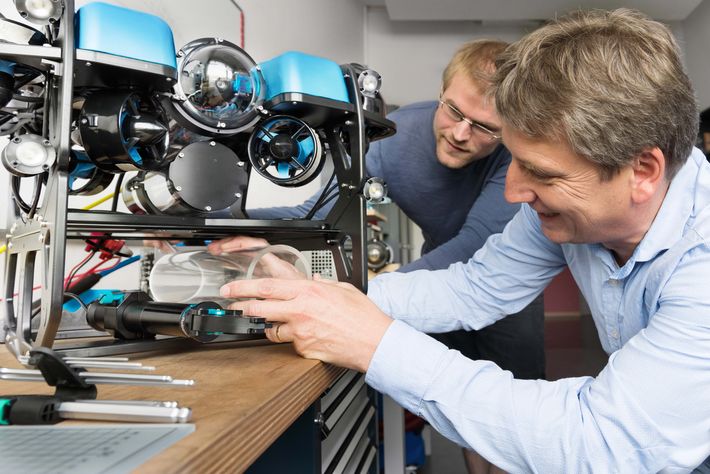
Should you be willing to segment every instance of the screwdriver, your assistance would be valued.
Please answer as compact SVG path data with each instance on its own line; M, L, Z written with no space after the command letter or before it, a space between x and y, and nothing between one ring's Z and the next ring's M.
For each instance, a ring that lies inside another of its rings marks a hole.
M173 406L173 402L164 402L167 406L151 401L146 402L109 400L104 401L86 400L64 401L54 396L44 395L20 395L0 397L0 425L18 425L53 424L65 419L99 420L104 421L172 423L185 423L191 419L191 409L182 407Z

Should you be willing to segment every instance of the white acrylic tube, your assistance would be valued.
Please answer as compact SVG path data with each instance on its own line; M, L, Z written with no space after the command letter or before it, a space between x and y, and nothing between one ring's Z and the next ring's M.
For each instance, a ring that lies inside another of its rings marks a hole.
M204 301L224 301L218 291L225 284L235 280L275 277L293 279L311 279L311 264L300 251L287 245L271 245L265 247L243 250L215 256L204 250L190 250L166 254L155 262L149 277L150 290L155 301L181 303L194 303Z

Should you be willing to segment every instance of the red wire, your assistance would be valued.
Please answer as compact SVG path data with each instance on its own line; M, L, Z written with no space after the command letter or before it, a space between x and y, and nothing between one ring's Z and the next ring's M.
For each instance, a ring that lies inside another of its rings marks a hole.
M80 279L84 278L89 275L101 271L108 270L117 266L121 261L121 256L117 256L106 260L103 260L93 267L85 272L79 275L75 275L73 279ZM99 267L109 261L114 259L117 260L114 264L108 267L98 270Z
M240 21L241 41L241 48L244 49L245 45L245 34L244 30L245 24L245 19L243 11L240 8Z
M42 285L39 285L32 288L32 291L35 291L42 288ZM19 295L19 292L13 294L13 298ZM0 302L4 301L4 298L0 298Z
M64 280L64 288L68 287L67 286L70 281L69 277L76 271L84 265L94 256L96 252L91 252L80 262L72 268L70 272L68 273L66 278ZM75 276L75 275L70 279L73 280Z
M242 9L236 1L237 0L232 0L232 4L239 10L240 14L240 46L243 50L245 46L245 34L244 30L245 22L245 17L243 9Z

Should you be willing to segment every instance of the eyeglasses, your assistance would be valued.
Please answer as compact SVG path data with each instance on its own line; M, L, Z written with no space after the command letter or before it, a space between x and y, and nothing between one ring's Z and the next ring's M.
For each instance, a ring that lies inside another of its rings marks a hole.
M483 132L490 141L501 140L501 136L480 123L468 118L454 106L446 101L442 100L440 96L438 101L444 111L449 118L457 122L461 122L462 121L466 123L471 127L472 131L476 131Z

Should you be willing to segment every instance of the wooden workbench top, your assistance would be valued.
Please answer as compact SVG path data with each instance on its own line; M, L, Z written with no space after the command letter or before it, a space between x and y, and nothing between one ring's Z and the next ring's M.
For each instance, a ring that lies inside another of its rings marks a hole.
M98 385L98 399L127 399L176 400L182 406L192 408L196 431L151 459L136 471L142 473L178 473L242 472L258 458L299 416L345 370L316 361L303 359L294 352L291 344L274 345L258 342L246 346L244 342L236 344L215 344L185 351L145 356L131 356L133 360L156 366L155 374L170 375L177 379L195 379L194 387L148 387L121 385ZM39 383L0 381L1 394L54 393L51 388ZM21 367L4 348L0 346L0 367Z

